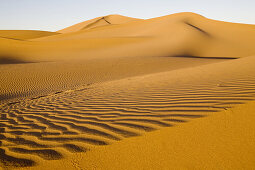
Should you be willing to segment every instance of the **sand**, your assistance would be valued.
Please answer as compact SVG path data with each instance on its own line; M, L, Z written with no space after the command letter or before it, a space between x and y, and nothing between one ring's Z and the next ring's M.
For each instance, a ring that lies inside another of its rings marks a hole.
M0 41L0 105L1 109L0 120L0 167L4 169L18 168L23 169L209 169L253 169L255 165L254 113L255 85L255 52L254 48L255 38L255 25L237 24L211 20L194 13L181 13L145 20L115 15L100 17L80 23L54 33L31 31L2 31Z
M60 34L55 32L42 31L26 30L0 30L0 38L3 38L15 40L23 40L23 41L31 39L43 37L55 35Z
M114 25L124 24L125 23L141 20L142 19L133 18L120 15L106 15L108 16L99 17L86 21L76 24L58 31L60 33L68 33L75 32L83 30L86 30L98 27Z

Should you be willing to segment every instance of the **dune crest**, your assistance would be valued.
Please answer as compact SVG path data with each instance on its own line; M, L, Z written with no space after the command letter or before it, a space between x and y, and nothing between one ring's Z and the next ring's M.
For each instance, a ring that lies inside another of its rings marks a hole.
M98 17L93 19L76 24L58 31L56 32L63 33L69 33L84 30L90 29L102 26L112 25L116 25L140 20L140 19L128 17L120 15L108 15L106 16Z

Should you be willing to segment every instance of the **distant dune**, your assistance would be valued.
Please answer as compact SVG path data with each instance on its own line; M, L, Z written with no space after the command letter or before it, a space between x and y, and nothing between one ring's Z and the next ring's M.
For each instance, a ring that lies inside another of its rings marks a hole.
M55 32L41 31L25 30L0 30L0 38L3 38L17 40L25 40L30 39L43 37L48 36L56 35L59 34Z
M97 18L82 22L69 27L63 29L58 31L60 33L69 33L78 31L91 29L94 28L103 26L116 25L127 23L129 22L141 20L142 19L139 19L128 17L123 16L119 15L107 15L109 16L97 17Z
M180 13L146 20L116 15L109 15L82 22L55 32L15 30L0 30L0 168L9 169L17 168L26 169L126 169L253 169L255 149L254 101L255 97L255 25L231 23L213 20L194 13Z
M250 25L229 23L211 20L193 13L181 13L172 15L145 20L132 19L115 15L111 16L102 17L67 28L66 33L49 36L21 41L12 39L0 38L0 56L11 56L20 59L35 61L52 61L67 60L76 58L79 59L95 57L109 57L158 56L166 57L173 56L188 56L211 57L221 57L238 58L254 55L255 32L254 25Z

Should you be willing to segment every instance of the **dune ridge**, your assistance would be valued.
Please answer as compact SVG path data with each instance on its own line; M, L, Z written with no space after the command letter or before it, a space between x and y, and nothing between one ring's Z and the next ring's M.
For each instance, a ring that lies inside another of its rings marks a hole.
M109 15L101 17L99 17L86 21L76 24L58 31L56 32L63 33L68 33L73 32L90 29L102 26L112 25L112 24L116 25L117 24L121 24L130 22L140 20L140 19L128 17L120 15L116 15L117 14L113 15Z

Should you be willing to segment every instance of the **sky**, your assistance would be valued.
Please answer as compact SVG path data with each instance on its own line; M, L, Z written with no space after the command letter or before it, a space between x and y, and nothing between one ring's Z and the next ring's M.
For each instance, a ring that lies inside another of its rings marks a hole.
M147 19L171 14L181 12L194 12L202 15L208 18L225 21L240 23L255 24L255 0L123 0L48 0L0 0L0 30L33 30L56 31L80 22L97 17L112 14L118 14L126 16Z

